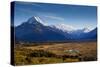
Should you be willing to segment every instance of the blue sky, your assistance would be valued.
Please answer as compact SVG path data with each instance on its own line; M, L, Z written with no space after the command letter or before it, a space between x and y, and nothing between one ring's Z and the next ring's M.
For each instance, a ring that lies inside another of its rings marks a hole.
M68 5L60 4L62 5L55 4L57 5L53 4L49 4L35 3L27 2L29 3L25 2L15 2L15 9L14 9L15 11L14 16L14 20L15 26L19 25L24 22L26 21L33 16L38 16L45 22L43 23L49 25L61 23L65 24L70 25L76 28L82 28L87 27L91 29L96 27L97 25L97 10L96 6L86 6L72 5Z

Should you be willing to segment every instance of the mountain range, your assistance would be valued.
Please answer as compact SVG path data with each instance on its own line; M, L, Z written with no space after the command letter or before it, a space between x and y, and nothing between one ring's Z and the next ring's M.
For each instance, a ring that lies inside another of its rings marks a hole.
M30 18L25 22L24 22L21 24L15 27L15 39L18 41L33 42L60 42L75 41L81 41L96 40L97 38L97 28L96 28L92 30L87 29L89 28L78 29L74 29L74 27L64 24L50 25L44 25L42 20L38 17L36 16L34 16Z

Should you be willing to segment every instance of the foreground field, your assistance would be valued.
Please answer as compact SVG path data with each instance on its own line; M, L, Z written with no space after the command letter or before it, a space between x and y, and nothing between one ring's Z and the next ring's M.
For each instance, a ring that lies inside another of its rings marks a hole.
M57 63L61 63L72 62L87 61L93 61L97 60L97 47L96 42L73 42L71 43L24 43L16 44L14 52L14 55L15 65L21 65L36 64L42 64Z

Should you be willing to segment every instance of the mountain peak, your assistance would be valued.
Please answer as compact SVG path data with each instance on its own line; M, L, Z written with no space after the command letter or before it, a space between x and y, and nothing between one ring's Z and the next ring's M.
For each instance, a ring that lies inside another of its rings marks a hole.
M38 22L37 21L35 18L35 16L32 17L28 19L28 23L30 23L30 24L34 22Z
M39 24L39 23L43 24L43 21L39 18L41 17L35 16L32 17L28 19L30 20L26 21L31 24Z

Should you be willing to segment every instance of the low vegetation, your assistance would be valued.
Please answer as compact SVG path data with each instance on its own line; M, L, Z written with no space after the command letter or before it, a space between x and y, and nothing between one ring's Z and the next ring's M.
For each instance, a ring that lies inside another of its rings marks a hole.
M34 43L30 43L30 46L29 44L27 45L23 44L25 45L20 44L16 44L14 52L14 56L15 58L14 57L15 63L15 65L22 65L37 64L44 64L57 63L61 63L72 62L87 61L93 61L97 60L97 47L96 42L85 42L83 43L51 43L52 45L45 43L46 44L41 43L43 44L39 43L38 45L35 44L34 46Z

